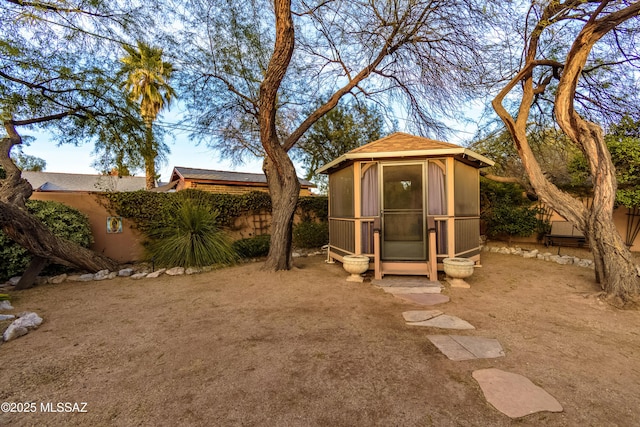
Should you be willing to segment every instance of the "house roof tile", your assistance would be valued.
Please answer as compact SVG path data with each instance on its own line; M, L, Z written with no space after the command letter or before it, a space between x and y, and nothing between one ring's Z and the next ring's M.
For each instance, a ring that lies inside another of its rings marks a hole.
M173 175L177 172L182 178L187 179L207 180L211 181L256 184L266 184L266 176L262 173L251 173L228 171L201 169L175 166ZM298 178L301 184L306 187L316 187L313 183L304 179Z
M28 181L35 191L99 192L127 192L145 189L145 177L97 175L45 172L23 171L21 176Z

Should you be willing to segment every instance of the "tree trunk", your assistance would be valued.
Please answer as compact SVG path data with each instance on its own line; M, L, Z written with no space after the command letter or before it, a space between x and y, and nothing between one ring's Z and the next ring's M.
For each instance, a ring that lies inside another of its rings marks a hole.
M10 159L9 153L13 145L21 144L21 138L12 122L5 122L4 126L8 136L0 140L0 165L5 170L6 179L0 179L0 228L7 236L27 250L36 257L43 258L55 263L74 267L94 272L105 269L114 270L117 265L114 261L68 240L57 237L36 218L27 212L24 203L32 194L31 185L21 177L20 171Z
M266 156L263 167L266 176L272 202L272 218L270 251L262 269L269 271L288 270L291 266L292 227L300 186L295 168L287 153L287 149L280 143L276 125L277 99L280 86L288 68L294 49L294 28L291 13L291 0L275 0L274 4L276 23L276 38L273 52L262 83L260 87L258 120L260 129L260 137Z
M632 302L640 292L640 283L633 258L613 222L613 210L617 185L614 166L604 140L602 128L596 124L584 120L576 111L574 107L577 84L593 46L602 36L622 22L638 14L640 10L640 2L633 3L615 13L597 15L604 10L599 8L584 25L574 41L562 66L562 71L555 96L554 111L556 121L563 131L582 152L587 160L593 183L594 201L589 209L575 198L559 189L546 178L527 141L527 127L530 110L536 94L544 92L546 83L534 88L533 70L537 66L549 66L558 67L558 62L536 61L538 42L544 29L553 24L555 18L573 10L577 4L551 2L544 10L537 25L532 31L525 57L525 65L492 102L493 107L508 129L533 187L541 199L582 231L589 241L594 258L596 281L600 283L613 304L622 305ZM519 84L522 89L522 96L516 120L502 105L505 97Z
M145 175L146 189L149 190L155 188L155 175L156 177L155 163L156 155L153 142L153 132L152 123L147 122L146 127L146 136L144 157L145 163Z
M0 201L0 226L7 236L26 249L35 256L45 258L55 263L78 268L93 272L105 269L114 270L117 264L113 260L70 241L56 236L52 233L36 218L27 212L13 205Z
M35 282L36 278L40 273L48 264L48 260L35 255L27 268L27 270L23 273L15 287L16 290L22 290L31 288Z
M283 173L279 173L273 162L266 158L263 167L268 182L272 205L271 242L268 256L262 269L270 271L289 270L291 267L292 230L294 216L299 196L300 184L293 164L285 152L284 164L288 166Z

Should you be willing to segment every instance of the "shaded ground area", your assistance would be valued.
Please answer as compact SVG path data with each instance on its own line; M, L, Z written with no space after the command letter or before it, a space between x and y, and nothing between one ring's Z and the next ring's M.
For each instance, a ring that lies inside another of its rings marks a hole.
M401 312L425 307L406 302L372 285L348 282L340 264L327 265L321 256L296 259L297 270L269 275L259 271L260 264L250 264L198 275L139 280L115 279L110 281L48 285L12 295L15 309L37 311L46 323L26 336L0 346L0 402L87 402L87 413L0 414L0 425L349 425L491 426L524 425L574 426L579 425L640 426L640 311L620 311L598 301L592 270L496 253L483 253L482 265L468 281L472 289L443 289L452 301L433 307L466 320L477 328L455 334L499 339L507 357L451 362L426 337L447 332L436 328L407 326ZM562 413L541 412L513 421L487 403L471 372L493 367L525 376L554 396L565 407Z

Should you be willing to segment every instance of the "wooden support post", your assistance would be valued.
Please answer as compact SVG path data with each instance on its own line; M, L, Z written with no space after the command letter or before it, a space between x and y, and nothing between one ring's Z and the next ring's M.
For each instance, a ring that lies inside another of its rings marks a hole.
M374 241L374 278L379 281L383 276L381 267L380 240L380 219L376 218L374 221L374 227L373 231L374 235L373 239Z
M437 260L436 237L436 230L435 221L433 217L427 217L428 232L429 256L428 255L429 271L429 280L433 281L437 281Z

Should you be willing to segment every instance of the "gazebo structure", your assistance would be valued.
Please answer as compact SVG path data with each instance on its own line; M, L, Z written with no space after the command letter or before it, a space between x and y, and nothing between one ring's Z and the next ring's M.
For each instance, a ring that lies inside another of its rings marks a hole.
M479 261L480 245L480 218L479 169L493 165L493 161L466 148L448 143L402 133L394 134L354 149L322 167L317 172L329 174L329 259L342 262L345 255L367 255L370 259L369 269L374 269L377 280L388 274L399 275L426 275L432 280L437 280L437 271L443 269L442 259L456 257Z

